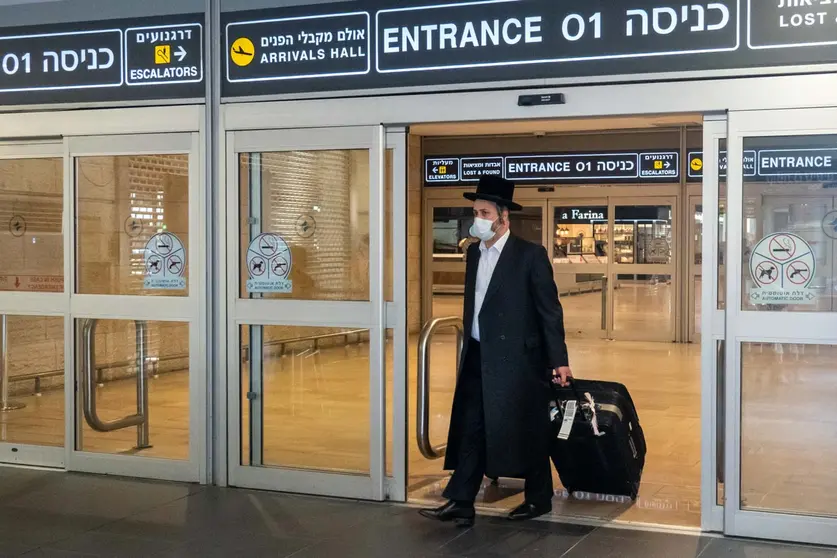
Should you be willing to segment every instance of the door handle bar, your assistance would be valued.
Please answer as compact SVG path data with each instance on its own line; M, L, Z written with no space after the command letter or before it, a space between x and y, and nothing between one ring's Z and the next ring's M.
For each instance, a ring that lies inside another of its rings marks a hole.
M457 372L460 362L464 340L463 320L458 317L434 318L424 326L420 334L418 345L417 412L417 440L420 452L426 459L438 459L444 457L446 450L446 444L435 446L430 442L430 390L429 377L430 355L430 341L438 330L452 327L456 332L456 360Z
M148 392L148 378L146 369L148 336L146 321L134 321L136 340L137 413L107 422L98 416L96 395L95 366L95 333L98 323L98 319L87 319L83 321L82 332L82 357L83 411L86 422L94 430L100 432L110 432L130 427L137 426L137 449L150 448L149 439L148 417L149 413Z

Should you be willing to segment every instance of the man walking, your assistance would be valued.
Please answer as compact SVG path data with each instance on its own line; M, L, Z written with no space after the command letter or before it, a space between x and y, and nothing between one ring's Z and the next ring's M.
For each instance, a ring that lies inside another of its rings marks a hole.
M566 386L571 375L565 340L562 311L550 263L544 247L509 234L509 212L523 209L513 201L514 184L500 177L487 176L480 179L476 193L465 193L465 197L473 202L475 221L469 233L482 241L469 246L467 254L464 305L465 346L462 354L453 405L444 469L454 471L443 495L449 503L435 509L421 510L422 516L463 526L472 526L475 518L474 502L485 476L525 478L525 502L508 514L511 520L528 520L548 513L552 510L553 485L549 455L550 427L549 415L550 379Z

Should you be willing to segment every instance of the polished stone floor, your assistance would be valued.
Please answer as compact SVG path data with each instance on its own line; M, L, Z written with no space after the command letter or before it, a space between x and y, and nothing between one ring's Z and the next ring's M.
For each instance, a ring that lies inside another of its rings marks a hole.
M292 557L391 558L455 557L680 558L761 557L836 558L837 550L693 536L600 528L541 522L513 525L497 518L481 518L473 529L462 531L421 519L414 509L386 504L371 504L208 487L5 468L0 468L0 557L23 556L52 558L131 557Z

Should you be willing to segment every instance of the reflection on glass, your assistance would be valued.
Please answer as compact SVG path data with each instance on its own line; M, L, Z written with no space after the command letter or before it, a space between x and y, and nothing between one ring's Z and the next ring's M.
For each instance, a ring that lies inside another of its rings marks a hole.
M262 336L261 359L255 362L261 367L262 394L257 394L263 406L262 428L263 466L360 473L369 473L370 395L369 331L341 328L290 326L258 326ZM246 394L253 390L250 358L258 359L259 355L251 352L249 326L241 327L242 359L242 464L253 463L249 450L253 445L249 426L252 416ZM253 365L253 373L257 373L259 366Z
M338 301L369 300L369 206L369 150L352 150L300 151L242 154L239 161L240 183L240 244L241 296L246 298L256 293L248 292L247 281L266 273L287 280L288 292L261 292L257 296L268 298L287 298L301 300L334 300ZM277 234L288 248L289 257L279 261L274 254L255 252L249 257L251 243L259 234ZM264 257L264 267L260 269L258 257Z
M64 284L63 212L63 161L59 158L19 159L0 160L0 256L0 291L62 292Z
M0 341L0 364L7 362L9 401L15 409L0 413L0 442L60 447L64 445L64 319L59 317L8 316L0 317ZM8 353L3 355L3 339Z
M798 167L808 159L815 160L819 148L835 148L837 136L796 136L790 137L744 138L744 150L759 150L758 176L744 176L742 290L742 309L751 311L798 312L835 312L835 241L829 233L829 217L835 208L834 175L806 174L805 167ZM794 158L786 163L788 155Z
M615 211L614 236L614 258L617 264L669 264L672 260L672 215L671 206L667 205L659 206L616 206Z
M746 343L741 345L741 415L741 508L749 510L765 510L804 515L837 516L837 446L834 442L833 412L837 389L834 380L837 347L830 345L785 344L773 343Z
M433 255L434 261L462 261L462 256L466 251L472 240L469 236L469 230L473 222L473 209L469 207L438 207L433 209Z
M433 256L435 262L456 261L461 261L469 245L478 240L469 236L469 230L473 222L473 209L469 207L438 207L433 209L433 237L434 241ZM543 215L541 207L525 207L520 211L512 211L509 215L509 222L511 233L529 241L541 244L542 240Z
M187 294L189 263L186 258L189 244L189 155L130 155L124 156L83 157L76 159L77 235L77 292L81 294L183 296Z
M673 337L673 325L672 318L674 294L670 275L625 275L619 274L614 287L614 331L632 334L639 332L644 336L651 336L664 340Z
M91 320L81 319L76 321L76 335L82 349L81 354L86 354L92 340L93 361L77 368L77 379L80 387L93 380L96 415L103 422L115 421L138 414L140 408L138 393L140 389L143 370L148 393L148 447L139 447L137 427L132 426L104 432L94 429L88 419L79 412L82 430L76 445L79 451L112 454L128 454L142 457L187 460L189 456L189 357L189 324L173 322L138 322L126 320ZM144 345L145 361L140 360Z
M553 262L557 264L583 264L608 263L608 219L606 206L578 206L576 207L556 207L553 216L553 237L554 249Z

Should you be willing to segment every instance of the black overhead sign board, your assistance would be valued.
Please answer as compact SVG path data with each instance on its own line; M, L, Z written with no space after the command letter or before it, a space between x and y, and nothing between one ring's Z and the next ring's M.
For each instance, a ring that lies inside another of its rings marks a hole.
M204 97L203 14L182 16L56 25L50 26L0 29L0 105L43 103L108 101Z
M808 181L833 180L837 179L837 148L822 148L781 149L767 148L756 150L743 150L743 176L748 181L769 181L773 182L794 181ZM689 159L688 179L693 182L703 179L703 151L690 151L688 155ZM724 179L728 176L728 162L727 151L720 150L718 161L718 177Z
M680 177L680 164L678 151L657 151L578 153L553 153L448 157L425 157L425 183L430 186L468 183L477 182L482 174L504 177L518 184L559 183L577 184L596 182L621 183L678 182Z
M805 64L837 62L837 3L830 0L673 0L479 0L443 3L426 0L363 0L349 3L333 3L224 14L223 56L226 61L222 94L232 96L366 89L531 79L562 78L736 69Z

